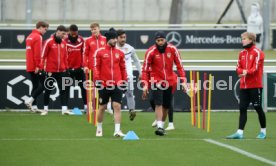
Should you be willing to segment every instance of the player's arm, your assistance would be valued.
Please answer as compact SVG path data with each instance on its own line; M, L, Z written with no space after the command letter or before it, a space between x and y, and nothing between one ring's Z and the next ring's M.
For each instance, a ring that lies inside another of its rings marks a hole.
M263 61L264 61L263 57L262 57L260 52L258 51L256 51L255 57L253 59L253 65L247 70L247 74L253 74L257 71L259 66L262 65L263 65Z
M136 66L136 67L138 71L140 77L141 75L141 65L138 57L134 49L133 50L131 54L131 57L133 61L135 66Z
M241 58L242 56L240 52L239 56L238 63L237 61L236 71L239 77L243 75L243 71L244 69L242 67L241 61L242 63Z
M37 37L33 40L35 40L34 43L33 48L34 62L36 67L35 72L36 74L40 68L41 59L42 51L42 37L40 36L38 37Z

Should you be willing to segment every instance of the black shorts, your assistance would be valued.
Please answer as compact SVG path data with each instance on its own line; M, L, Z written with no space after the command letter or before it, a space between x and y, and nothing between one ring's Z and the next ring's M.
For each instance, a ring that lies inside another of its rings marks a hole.
M118 87L114 86L116 87L113 87L113 89L109 88L106 88L106 87L100 90L99 91L99 103L100 105L104 105L108 103L109 101L109 99L110 97L112 102L116 102L121 104L122 100L122 89L121 91Z
M240 98L240 107L248 107L251 101L251 103L252 103L254 107L262 106L262 88L254 88L250 89L240 89L239 100Z
M173 94L172 93L172 87L170 87L164 90L159 88L155 86L154 87L155 89L151 91L151 100L154 101L155 106L156 105L161 105L165 108L169 109L171 107Z

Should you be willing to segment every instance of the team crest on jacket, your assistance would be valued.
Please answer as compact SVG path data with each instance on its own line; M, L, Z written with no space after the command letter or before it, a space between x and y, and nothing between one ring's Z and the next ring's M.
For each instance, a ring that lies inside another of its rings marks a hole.
M115 56L118 60L119 57L119 54L117 53L116 52Z
M253 58L253 55L250 55L250 60L254 59Z
M21 45L23 43L25 39L25 35L17 35L17 40Z
M96 43L93 41L89 44L94 45Z
M64 44L61 44L61 48L64 48Z
M101 41L101 44L103 47L105 43L103 42L105 41Z
M167 57L170 58L171 57L171 53L167 53Z

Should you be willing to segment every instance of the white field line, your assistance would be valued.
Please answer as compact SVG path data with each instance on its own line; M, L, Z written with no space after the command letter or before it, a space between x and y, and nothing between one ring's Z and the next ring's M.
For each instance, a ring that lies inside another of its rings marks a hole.
M227 149L229 149L233 151L241 154L248 157L262 162L270 165L276 166L276 162L262 157L258 156L254 154L238 148L233 146L229 145L216 141L212 139L204 139L204 141L205 141L212 144L219 145L217 146L223 147Z

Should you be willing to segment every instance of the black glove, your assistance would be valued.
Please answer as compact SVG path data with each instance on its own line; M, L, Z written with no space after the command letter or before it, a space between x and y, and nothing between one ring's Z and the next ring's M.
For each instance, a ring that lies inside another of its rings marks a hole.
M37 74L38 74L39 78L40 79L44 80L47 74L46 73L44 70L39 70Z
M65 73L66 73L67 76L69 76L73 74L73 70L71 69L67 69Z

